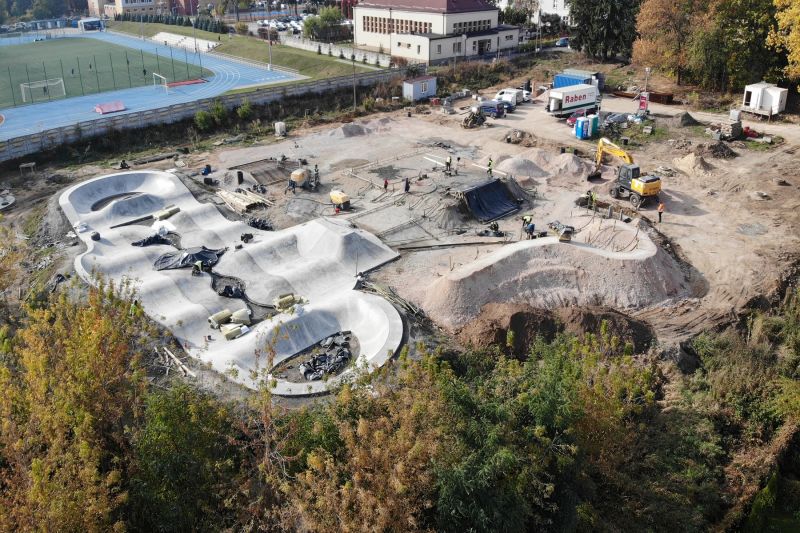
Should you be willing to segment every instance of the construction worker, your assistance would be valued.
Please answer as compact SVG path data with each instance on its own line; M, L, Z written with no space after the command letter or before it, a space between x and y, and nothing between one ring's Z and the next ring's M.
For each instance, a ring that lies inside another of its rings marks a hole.
M133 317L138 314L138 300L133 300L130 307L129 316Z
M592 209L596 209L597 207L597 196L596 192L592 191L590 192L591 208Z
M533 220L532 215L527 214L522 217L522 231L526 232L527 234L527 229L530 224L531 226ZM521 239L521 234L520 237Z
M404 191L407 193L411 192L410 191L410 183L409 178L405 178L404 187Z
M452 157L449 155L448 155L445 162L446 170L447 174L451 172L452 164Z
M493 161L491 157L490 157L488 161L487 169L487 173L489 177L492 177L493 175Z
M525 230L527 235L527 239L529 239L529 240L534 238L535 230L535 225L532 221L526 226Z
M120 169L130 169L130 167L126 161L126 160L122 159L120 163Z
M659 203L657 211L658 211L658 222L661 223L662 221L662 217L665 207L663 201Z
M284 189L284 193L285 195L287 191L291 190L293 194L296 194L296 182L290 178L288 182L288 184L285 190Z
M388 189L388 179L385 178L383 184L384 191L387 191Z

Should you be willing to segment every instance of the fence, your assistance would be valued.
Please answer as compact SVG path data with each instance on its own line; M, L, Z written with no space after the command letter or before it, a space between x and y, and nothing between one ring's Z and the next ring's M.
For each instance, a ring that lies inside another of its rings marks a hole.
M365 56L369 64L376 64L376 60L380 65L387 66L390 64L391 58L388 54L358 49L349 46L325 43L304 38L300 36L286 35L280 35L281 44L295 48L316 52L321 51L322 54L328 55L329 54L339 58L342 54L349 61L354 53L356 57L356 61L362 61Z
M201 67L189 62L190 54L184 49L174 49L166 46L159 55L158 50L153 54L147 52L108 45L98 46L93 42L86 43L70 39L64 39L52 44L47 53L33 49L15 51L15 56L9 56L9 49L0 47L0 57L6 58L0 70L0 109L58 99L142 86L154 83L152 73L157 73L165 77L168 82L189 80L202 77ZM54 85L46 85L43 80L54 80Z
M404 74L404 68L363 73L353 76L344 76L277 87L267 87L254 90L250 92L210 98L188 103L178 104L158 109L131 113L81 122L71 126L49 129L36 134L18 137L0 143L0 162L7 161L63 145L93 138L113 131L142 128L153 125L177 122L194 116L197 111L208 109L216 101L220 101L228 110L240 105L246 100L254 104L262 104L293 96L330 91L352 86L355 80L356 85L363 87L391 80Z
M210 54L224 58L229 61L235 62L247 65L256 66L262 68L268 68L272 70L281 71L291 74L294 76L298 76L302 79L307 77L301 75L297 69L271 64L261 62L227 54L214 50L208 53Z

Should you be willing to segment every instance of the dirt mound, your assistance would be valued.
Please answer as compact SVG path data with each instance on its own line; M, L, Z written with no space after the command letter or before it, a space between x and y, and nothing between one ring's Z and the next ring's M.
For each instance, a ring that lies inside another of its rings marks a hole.
M446 329L455 330L477 317L483 305L495 301L503 301L528 304L535 307L551 309L573 306L602 305L622 309L637 309L691 293L691 285L673 258L640 233L636 249L623 251L599 249L591 245L576 242L569 244L559 243L553 238L517 242L490 253L439 278L429 286L421 306L432 319Z
M678 159L673 160L674 166L689 176L708 176L713 172L714 167L706 161L702 155L697 155L694 153L690 153L685 156Z
M520 157L513 157L503 161L497 166L498 170L505 172L513 176L542 177L548 175L544 170L531 160Z
M569 307L557 309L555 312L566 332L580 336L591 333L599 336L602 323L606 322L609 334L618 338L623 342L631 342L635 353L644 353L650 348L655 336L653 331L647 324L612 309L603 307Z
M700 144L694 149L694 154L698 156L703 156L721 159L730 159L738 156L738 153L733 150L728 144L722 141L717 141L719 142L707 144Z
M538 335L550 342L559 332L563 330L554 314L548 310L538 309L526 304L498 303L489 303L482 308L480 315L462 328L458 334L458 338L463 344L480 348L484 348L494 345L505 347L508 340L508 333L509 329L514 332L512 351L515 355L524 355Z
M512 340L511 353L517 356L525 357L536 338L541 337L546 341L551 341L558 333L567 332L580 337L588 333L599 335L602 323L606 322L609 333L624 342L629 342L633 345L635 353L643 353L649 350L655 335L648 325L611 309L602 307L572 307L549 310L536 308L526 304L498 303L489 303L482 308L479 316L463 327L458 333L457 337L463 344L480 348L485 348L493 345L508 348L507 343ZM508 331L513 331L513 337L509 336Z
M698 125L702 124L687 112L683 112L675 116L672 120L672 125L679 127L686 127Z

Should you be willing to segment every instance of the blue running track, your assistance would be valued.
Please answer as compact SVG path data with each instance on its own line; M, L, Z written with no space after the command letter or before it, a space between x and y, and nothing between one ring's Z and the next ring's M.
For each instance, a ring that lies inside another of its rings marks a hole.
M121 114L151 110L171 105L190 102L220 95L232 89L248 86L290 81L301 78L284 71L277 71L229 60L210 54L202 53L202 67L215 73L204 83L170 88L167 95L162 89L149 86L106 92L0 110L5 119L0 126L0 141L40 132L47 129L73 125L80 122L98 119L102 116L94 112L94 106L99 103L120 100L126 105L126 111L105 116L116 116ZM69 35L61 38L90 38L154 54L158 52L161 57L169 56L169 48L150 40L104 32ZM188 62L194 65L199 64L198 55L188 54ZM174 50L176 59L185 60L182 48ZM17 44L21 41L15 38L12 42L4 42L0 38L0 46Z

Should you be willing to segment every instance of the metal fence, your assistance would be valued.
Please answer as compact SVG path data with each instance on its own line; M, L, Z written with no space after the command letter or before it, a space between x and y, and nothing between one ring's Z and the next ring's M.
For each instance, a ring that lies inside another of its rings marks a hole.
M405 69L393 69L358 74L354 76L344 76L282 86L259 88L249 92L199 100L194 102L178 104L153 110L130 113L81 122L71 126L50 129L34 134L19 137L0 142L0 162L19 158L45 150L55 148L62 145L90 139L114 131L142 128L153 125L174 123L194 116L197 111L206 110L217 100L229 110L240 105L246 100L254 104L263 104L289 97L307 94L318 94L356 85L362 87L388 81L403 75Z

